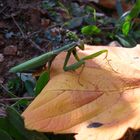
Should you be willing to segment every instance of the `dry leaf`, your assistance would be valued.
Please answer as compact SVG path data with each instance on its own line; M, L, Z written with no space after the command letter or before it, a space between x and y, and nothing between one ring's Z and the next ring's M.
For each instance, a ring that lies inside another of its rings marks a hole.
M26 127L29 129L35 130L43 132L66 133L77 133L76 138L78 140L113 140L121 138L128 128L132 128L136 129L140 128L140 87L140 46L130 49L125 48L101 47L86 46L86 50L84 51L79 50L79 54L82 58L84 56L103 49L108 49L108 60L104 59L106 54L100 56L95 59L86 61L86 65L80 68L74 72L64 72L62 69L63 61L65 57L65 53L63 53L57 57L53 64L52 73L52 78L36 99L32 102L22 115L24 118ZM74 58L71 58L70 63L74 62Z
M99 4L103 6L104 7L112 9L115 9L116 7L116 1L112 0L99 0ZM129 9L133 6L130 4L126 3L126 1L125 0L121 0L121 3L124 11L130 10Z

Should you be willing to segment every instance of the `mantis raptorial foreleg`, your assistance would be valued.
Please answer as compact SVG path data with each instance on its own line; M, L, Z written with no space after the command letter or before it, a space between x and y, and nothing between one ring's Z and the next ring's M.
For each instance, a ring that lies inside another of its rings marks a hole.
M79 61L75 63L68 66L67 65L69 59L71 54L71 51L68 51L64 64L63 68L64 70L65 71L74 70L78 68L83 64L86 62L83 61L77 60ZM77 53L74 55L76 59L78 58Z
M64 64L63 69L66 71L71 70L75 70L81 66L81 65L85 64L85 60L93 59L93 58L97 57L102 54L105 53L106 53L106 57L105 58L107 57L108 51L109 50L103 50L99 51L90 55L84 57L80 59L79 58L76 52L77 51L73 52L74 57L76 58L77 62L75 62L75 63L68 66L67 65L69 59L71 54L71 51L68 51Z
M95 58L104 53L106 53L105 59L106 57L107 59L108 51L109 50L103 50L99 51L90 55L84 57L80 60L87 60Z
M77 50L75 49L72 51L73 55L78 62L80 59L78 55L77 54Z

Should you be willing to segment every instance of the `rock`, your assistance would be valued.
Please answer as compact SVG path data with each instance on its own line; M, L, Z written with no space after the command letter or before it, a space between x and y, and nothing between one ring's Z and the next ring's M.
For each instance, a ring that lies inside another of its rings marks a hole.
M48 27L51 21L48 19L41 19L41 25L46 28Z
M3 84L4 82L4 78L0 77L0 84Z
M1 47L5 44L4 39L2 34L0 34L0 47Z
M0 63L4 61L4 57L3 54L0 53Z
M118 47L122 47L122 45L117 41L113 41L109 43L109 46Z
M17 53L17 47L13 45L11 45L4 48L4 55L16 55Z
M0 46L3 46L5 44L3 40L1 38L0 40Z
M31 26L35 27L33 28L38 28L38 25L39 27L41 23L40 22L41 18L39 17L41 17L40 12L37 8L31 8L28 13L30 17L30 22Z
M60 32L59 28L53 28L52 27L51 32L52 37L53 37L57 36Z

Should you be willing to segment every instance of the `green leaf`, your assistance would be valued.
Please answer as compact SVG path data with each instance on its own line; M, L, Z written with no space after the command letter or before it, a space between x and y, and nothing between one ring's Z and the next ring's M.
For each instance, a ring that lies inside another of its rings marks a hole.
M72 19L64 24L65 27L69 29L74 29L81 26L83 22L83 17L76 17Z
M15 128L16 127L13 127L10 123L8 119L8 116L5 117L1 118L0 119L0 129L1 129L7 132L10 136L16 140L20 140L18 139L22 140L26 140L28 139L24 139L26 138L20 134Z
M134 38L139 39L140 39L140 30L138 30L134 32L133 33Z
M16 140L30 140L30 139L27 133L27 130L25 130L24 124L23 120L20 115L15 109L11 107L7 107L7 118L9 130L9 134Z
M130 30L131 24L131 22L129 21L125 21L122 26L122 31L125 36L127 36Z
M0 129L2 129L7 132L8 132L8 128L9 130L8 126L8 122L6 117L2 117L1 119L0 117Z
M19 107L17 106L23 106L24 107L28 105L29 101L26 99L21 99L19 100L12 105L12 107L17 107L15 106Z
M121 35L115 35L115 36L118 40L124 47L128 47L131 48L135 46L136 46L137 42L130 36L126 36L128 37Z
M138 17L138 16L140 12L140 0L136 0L136 2L134 6L130 12L129 17L128 18L132 19L136 17Z
M30 96L34 96L34 85L30 80L26 80L25 83L25 87L27 91Z
M42 3L42 7L43 9L52 10L55 5L56 7L56 2L54 1L43 1Z
M15 77L17 78L10 79L8 82L8 90L12 92L17 92L19 90L21 83L21 81L19 77Z
M1 129L0 130L0 139L3 140L12 140L12 139L7 132Z
M88 25L90 26L86 26L81 29L82 34L86 35L90 35L99 34L101 31L97 26L93 25Z
M90 13L94 13L95 11L95 9L91 6L87 5L85 8L85 12L89 14Z
M121 19L120 17L120 22L122 26L120 27L122 27L122 31L125 36L127 36L131 28L132 22L133 19L137 17L138 17L138 16L140 13L140 0L137 0L135 4L131 10L122 15Z
M9 132L8 130L9 135L13 137L14 139L15 140L48 140L48 139L43 133L34 131L27 130L24 125L24 123L23 119L19 113L13 108L11 107L7 107L7 115L6 119L7 117L8 127L7 125Z
M35 91L35 95L37 96L48 82L50 78L50 73L47 71L46 71L42 73L39 78L36 84Z
M123 15L123 10L121 2L121 0L116 0L116 8L117 12L120 17Z
M46 137L48 136L44 136L46 135L40 132L32 131L29 132L30 136L30 140L50 140Z
M68 9L69 9L71 14L75 17L79 17L83 16L84 12L83 8L81 8L81 7L78 3L74 2L76 3L71 2Z
M96 37L95 39L94 37L94 41L97 45L97 43L101 43L102 39L98 37Z

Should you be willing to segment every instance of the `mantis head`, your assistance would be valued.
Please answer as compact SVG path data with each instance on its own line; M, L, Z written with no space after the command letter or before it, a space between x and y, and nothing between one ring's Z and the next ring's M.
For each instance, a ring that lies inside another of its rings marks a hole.
M79 40L77 43L77 46L82 50L84 50L84 44L83 40Z

